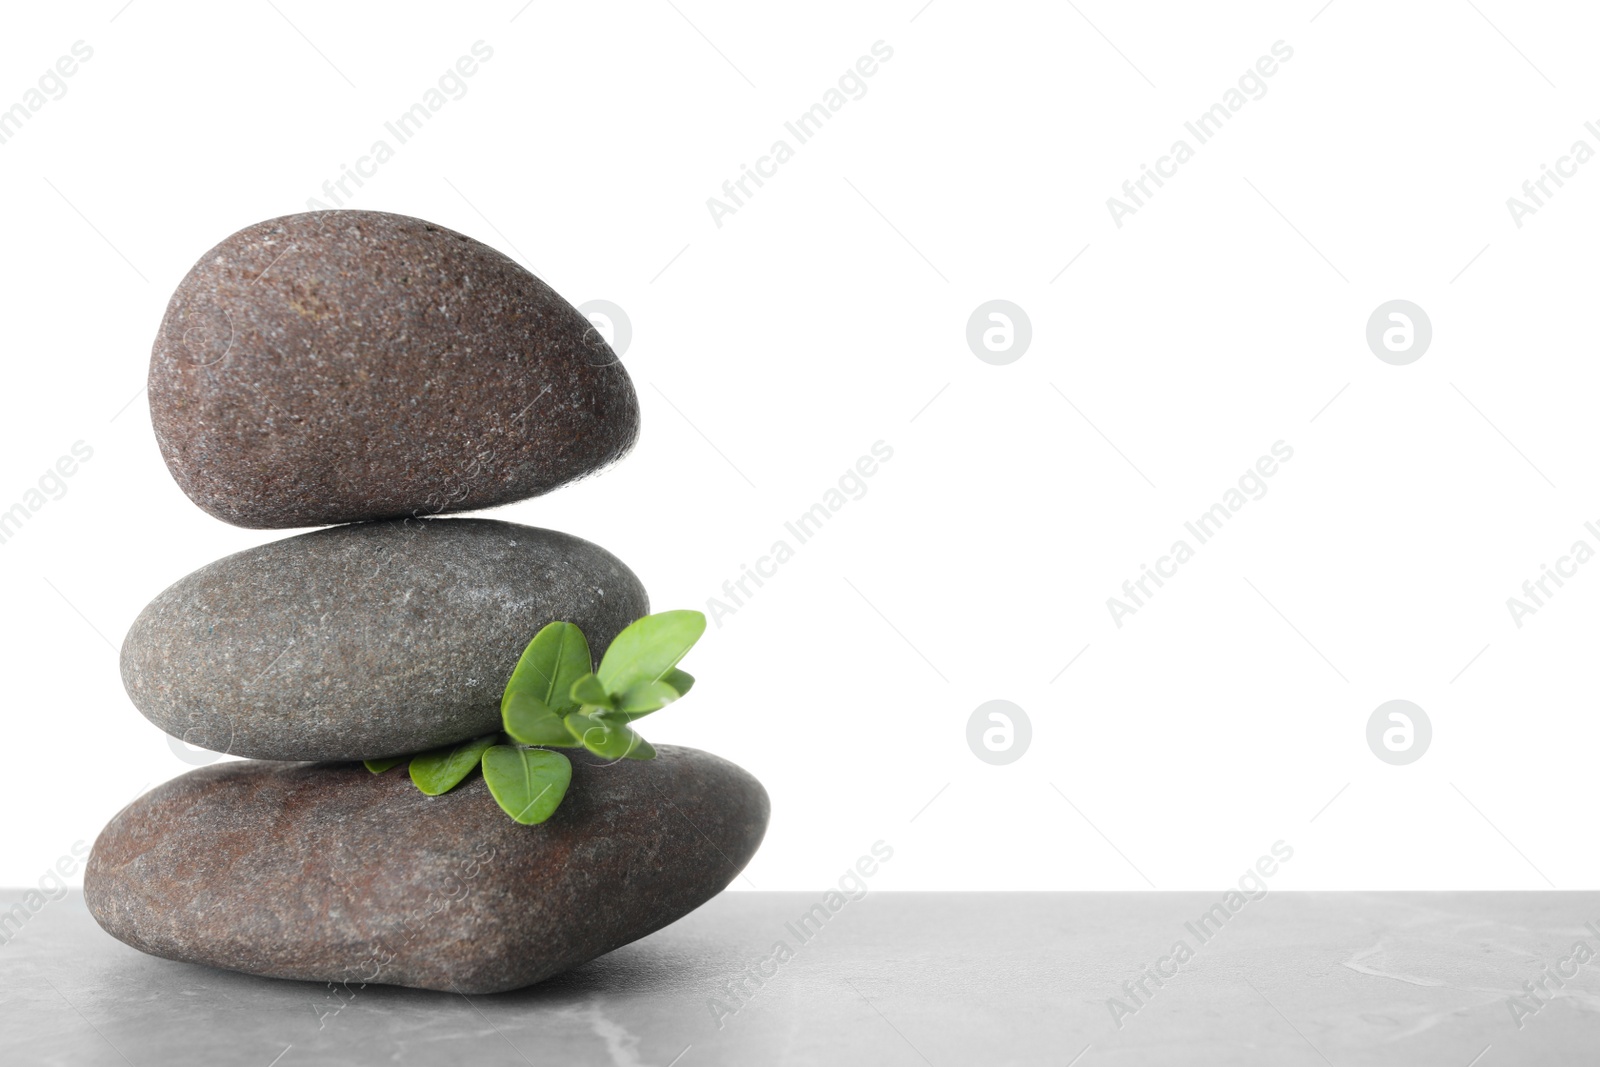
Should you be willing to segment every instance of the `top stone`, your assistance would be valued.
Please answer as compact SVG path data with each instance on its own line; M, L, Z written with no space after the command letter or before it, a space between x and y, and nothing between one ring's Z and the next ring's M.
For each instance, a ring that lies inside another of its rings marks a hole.
M257 223L230 236L205 255L181 281L168 306L152 354L148 388L152 419L162 454L179 486L200 508L229 523L250 528L288 528L472 510L534 497L595 471L623 455L637 439L639 410L631 379L589 321L543 282L494 249L444 227L396 214L349 210L305 213Z

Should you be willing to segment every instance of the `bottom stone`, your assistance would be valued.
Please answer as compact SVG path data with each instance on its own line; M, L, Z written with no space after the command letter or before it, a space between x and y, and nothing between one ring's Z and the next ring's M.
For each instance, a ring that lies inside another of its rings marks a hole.
M572 783L558 811L544 824L522 827L500 811L478 772L445 796L426 797L411 784L403 765L375 776L358 763L225 762L194 771L156 788L121 811L99 836L86 869L84 891L91 913L108 934L157 956L266 976L323 982L392 984L472 994L504 991L535 983L664 927L717 894L743 869L762 841L770 811L761 783L738 766L696 749L659 746L656 760L608 763L574 750Z

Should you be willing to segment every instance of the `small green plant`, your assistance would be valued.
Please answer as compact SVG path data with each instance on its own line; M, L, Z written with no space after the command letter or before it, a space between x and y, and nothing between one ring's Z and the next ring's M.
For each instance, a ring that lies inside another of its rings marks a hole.
M595 669L586 638L576 624L555 621L542 628L524 650L505 688L501 703L503 732L413 755L364 761L368 770L377 775L409 761L409 776L418 789L431 797L449 792L480 766L489 790L502 809L516 822L530 825L544 822L559 807L570 783L572 771L570 760L556 749L581 747L605 759L652 759L657 753L634 729L631 723L686 695L695 680L676 665L703 634L707 620L699 611L677 610L646 616L633 622L615 638Z

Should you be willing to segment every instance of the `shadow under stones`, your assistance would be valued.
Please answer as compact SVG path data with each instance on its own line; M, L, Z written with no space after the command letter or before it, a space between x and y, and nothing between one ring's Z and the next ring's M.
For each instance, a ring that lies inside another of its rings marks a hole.
M612 998L642 997L682 990L693 982L704 967L704 960L691 954L685 946L647 946L636 943L618 949L537 984L519 989L491 995L488 999L505 1006L554 1007L590 1001L597 996Z

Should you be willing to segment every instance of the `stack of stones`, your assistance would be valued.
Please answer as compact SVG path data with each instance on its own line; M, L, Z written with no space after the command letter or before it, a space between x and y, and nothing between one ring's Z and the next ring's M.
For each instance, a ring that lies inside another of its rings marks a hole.
M524 827L504 815L477 774L445 796L425 797L401 771L373 775L360 763L455 743L500 730L500 694L528 640L551 620L577 623L597 660L620 629L650 610L640 580L610 552L572 535L495 520L432 517L528 499L595 471L628 451L638 435L638 401L627 373L579 312L515 262L473 239L412 217L335 210L274 219L240 230L207 253L176 288L153 349L148 396L160 449L177 483L200 508L231 524L258 529L328 526L217 560L168 587L136 619L122 648L122 676L133 704L168 734L247 759L214 763L159 786L116 815L96 842L84 880L89 909L109 934L152 955L299 980L396 984L470 994L529 985L663 927L721 891L751 859L765 831L769 804L760 783L739 768L704 752L662 745L655 760L606 763L575 749L567 799L546 823Z

